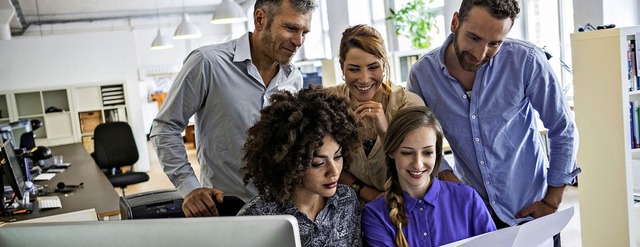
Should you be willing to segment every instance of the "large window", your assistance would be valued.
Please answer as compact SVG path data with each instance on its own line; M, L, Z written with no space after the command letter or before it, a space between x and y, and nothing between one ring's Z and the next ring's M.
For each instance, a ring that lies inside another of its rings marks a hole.
M571 54L569 33L573 31L573 0L529 0L520 2L522 11L508 37L524 39L529 41L540 47L544 47L552 57L550 61L556 74L561 81L566 97L571 101L573 97L573 93L571 69ZM349 25L361 23L372 25L386 38L386 45L391 54L407 54L415 50L411 45L409 38L395 35L395 31L386 18L389 8L399 9L412 0L349 0ZM302 50L298 53L299 58L293 60L309 60L330 58L335 54L330 54L332 45L337 45L337 41L330 40L327 10L327 1L318 1L321 5L316 11L312 20L312 32L308 34ZM453 13L443 13L446 0L434 0L429 5L430 9L439 13L437 17L437 28L432 31L432 48L438 46L444 42L449 24L445 22L444 15L449 15Z
M525 39L546 50L552 57L550 61L555 73L561 82L561 85L570 104L573 98L573 78L571 72L571 60L570 33L573 29L573 1L569 0L530 0L528 1L523 1L523 11L521 19L525 21Z
M331 52L329 34L329 26L327 18L327 6L326 1L318 1L319 5L314 11L311 23L311 31L306 35L305 42L294 60L294 61L305 60L310 60L321 59L331 57L328 53Z
M429 4L429 9L437 13L436 22L436 28L432 30L429 34L431 37L431 48L439 46L443 43L446 37L445 35L446 31L445 27L449 26L445 23L443 14L444 0L433 0L430 4L430 0L423 0ZM406 37L402 36L397 36L397 51L406 51L416 49L412 47L410 39ZM412 0L395 0L393 8L396 10L401 8L405 5ZM395 30L390 30L390 32L395 33Z

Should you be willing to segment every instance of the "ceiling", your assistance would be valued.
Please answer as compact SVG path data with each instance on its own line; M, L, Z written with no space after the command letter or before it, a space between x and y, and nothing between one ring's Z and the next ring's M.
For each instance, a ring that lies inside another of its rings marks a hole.
M0 24L5 24L7 20L2 20L2 11L15 11L10 20L9 25L12 35L21 35L30 25L68 23L75 22L88 22L102 20L139 18L146 18L158 15L178 15L185 11L191 14L212 14L216 7L223 0L0 0ZM254 4L254 0L234 0L247 10Z

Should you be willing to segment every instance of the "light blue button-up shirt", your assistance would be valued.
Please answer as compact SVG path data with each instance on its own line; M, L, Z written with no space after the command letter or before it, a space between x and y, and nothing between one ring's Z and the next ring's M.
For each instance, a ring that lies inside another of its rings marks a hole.
M544 197L547 185L555 187L573 183L580 169L576 167L576 156L578 145L578 133L569 107L563 95L558 81L545 57L539 48L525 41L506 39L497 55L478 70L469 96L457 80L450 75L444 61L446 47L452 42L454 34L450 34L443 46L423 55L411 70L407 89L420 95L442 124L445 135L454 153L455 169L463 181L477 190L489 208L495 212L506 224L513 225L532 218L515 219L515 213ZM538 112L548 132L550 143L550 158L546 156L543 140L539 134L534 111ZM442 170L451 168L443 158Z
M181 195L185 196L194 189L204 186L220 189L227 195L237 196L246 201L257 195L257 189L251 184L245 187L242 175L239 171L242 165L243 146L246 138L246 132L259 118L261 109L270 104L268 100L272 94L283 91L297 92L302 86L302 75L293 64L281 65L277 74L266 87L251 58L249 32L240 38L224 43L201 47L191 52L185 61L183 67L172 86L164 103L153 123L151 137L164 170ZM199 182L188 160L181 134L194 114L198 160L201 167L201 182Z

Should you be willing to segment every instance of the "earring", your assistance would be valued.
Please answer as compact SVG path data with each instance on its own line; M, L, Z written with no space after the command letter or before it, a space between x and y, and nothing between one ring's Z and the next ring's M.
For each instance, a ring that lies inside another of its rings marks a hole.
M346 79L345 80L345 75L343 73L342 78L342 80L345 81Z

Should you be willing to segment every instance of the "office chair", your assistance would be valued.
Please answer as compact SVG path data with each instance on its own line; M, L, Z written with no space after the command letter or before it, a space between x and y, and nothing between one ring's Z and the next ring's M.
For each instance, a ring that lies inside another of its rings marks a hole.
M111 122L99 124L94 131L94 151L91 155L97 164L105 173L113 186L121 188L124 196L126 186L133 184L144 182L149 180L149 176L144 172L134 172L130 170L126 173L122 172L122 167L128 166L132 167L138 160L139 156L133 133L128 123L124 122Z

